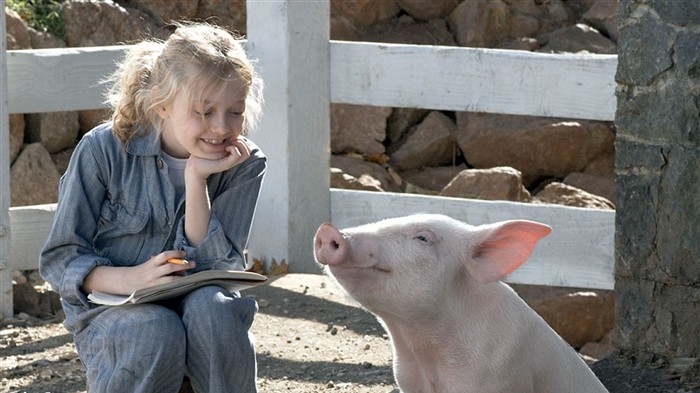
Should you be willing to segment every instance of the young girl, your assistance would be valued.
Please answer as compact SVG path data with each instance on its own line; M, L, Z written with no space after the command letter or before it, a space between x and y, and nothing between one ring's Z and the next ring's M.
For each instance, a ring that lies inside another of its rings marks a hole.
M256 358L249 331L257 308L255 301L215 286L202 287L170 302L114 307L98 306L89 302L86 296L93 290L126 295L137 289L174 280L179 275L207 269L245 269L243 255L266 165L265 155L245 136L261 113L262 83L239 43L225 30L206 24L177 24L177 30L164 42L147 40L132 47L111 80L115 83L108 96L114 111L110 122L95 128L82 138L61 181L58 206L50 235L41 253L40 272L59 294L66 316L65 325L73 334L79 355L87 370L88 392L178 392L186 374L196 392L256 392ZM172 257L189 260L185 266L167 262Z

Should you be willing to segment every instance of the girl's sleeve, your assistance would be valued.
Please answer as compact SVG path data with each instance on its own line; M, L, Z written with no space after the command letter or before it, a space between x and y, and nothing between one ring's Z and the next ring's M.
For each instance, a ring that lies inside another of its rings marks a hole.
M258 198L266 168L266 159L260 150L254 150L249 159L232 170L232 174L225 174L220 177L218 184L208 184L212 212L207 235L201 244L197 247L190 246L187 242L184 232L184 215L178 224L175 249L186 250L187 258L197 262L196 271L213 269L226 270L245 270L245 262L243 252L247 243Z
M52 227L46 242L40 254L40 274L52 286L53 290L59 293L63 301L76 305L91 306L81 289L84 279L95 266L110 264L109 260L96 256L91 245L98 224L100 208L106 191L103 173L106 160L96 158L95 141L88 133L79 143L74 152L66 172L61 179L59 187L59 199Z

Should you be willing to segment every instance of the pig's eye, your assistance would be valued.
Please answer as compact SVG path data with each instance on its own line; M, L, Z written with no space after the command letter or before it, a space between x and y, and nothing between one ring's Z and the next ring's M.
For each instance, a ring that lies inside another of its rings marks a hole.
M429 240L427 236L425 235L418 235L413 238L422 242L429 242Z
M417 240L423 243L427 243L429 244L433 242L434 238L433 234L429 231L425 230L420 230L422 231L418 231L414 236L413 239Z

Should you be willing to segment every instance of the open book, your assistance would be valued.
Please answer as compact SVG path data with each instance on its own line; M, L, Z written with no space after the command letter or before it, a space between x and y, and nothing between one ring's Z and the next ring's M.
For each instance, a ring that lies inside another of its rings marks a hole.
M260 285L267 281L267 277L256 273L250 272L227 270L205 270L180 278L169 283L162 284L136 290L130 295L118 295L94 291L88 295L88 299L93 303L112 306L153 302L178 296L189 292L197 288L208 285L218 285L230 291L238 291Z

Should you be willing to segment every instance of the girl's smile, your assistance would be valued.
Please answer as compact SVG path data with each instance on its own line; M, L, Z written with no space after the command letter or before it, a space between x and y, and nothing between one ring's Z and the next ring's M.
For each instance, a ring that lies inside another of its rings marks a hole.
M201 139L205 142L214 145L218 145L223 144L225 140L221 140L207 139Z

